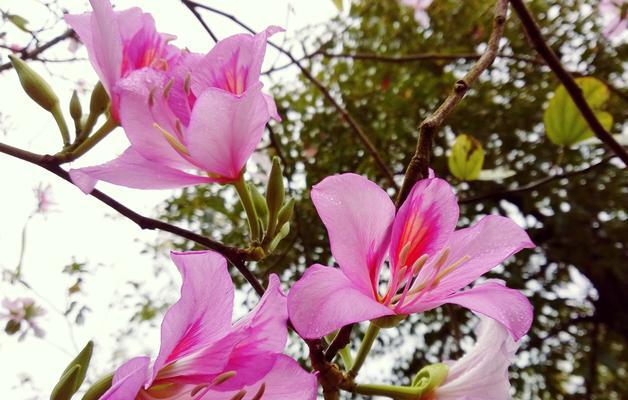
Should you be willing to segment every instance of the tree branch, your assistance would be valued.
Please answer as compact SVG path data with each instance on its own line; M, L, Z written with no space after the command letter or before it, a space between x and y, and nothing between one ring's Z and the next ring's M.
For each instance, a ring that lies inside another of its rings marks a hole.
M159 220L146 217L137 213L101 191L95 189L89 194L138 225L141 229L165 231L189 240L221 254L234 265L260 296L264 293L264 288L254 275L246 266L247 254L246 250L231 247L190 231ZM0 143L0 152L36 165L47 170L72 184L69 174L59 166L59 161L52 155L41 155Z
M73 30L67 30L62 34L39 46L29 51L23 50L19 52L20 56L24 61L29 59L36 60L41 53L61 42L69 38L75 37L75 34ZM0 65L0 72L11 69L13 65L9 62Z
M381 62L384 63L403 63L425 61L437 61L476 60L481 58L483 54L471 53L457 53L452 54L432 53L423 53L400 55L387 55L372 53L332 53L321 51L312 54L311 56L320 55L327 58L346 58L355 60ZM506 58L518 61L523 61L530 63L543 65L543 62L533 57L518 55L514 55L499 53L496 57Z
M329 90L317 79L312 74L308 69L304 67L300 60L293 56L291 52L268 40L268 44L286 56L301 72L323 95L328 101L339 113L352 131L373 158L378 167L394 188L398 187L394 179L394 173L386 164L376 148L360 125L346 109L334 98ZM180 0L189 8L200 8L209 11L227 18L251 33L255 34L257 32L234 16L221 10L190 0ZM202 17L195 12L195 16L202 22Z
M612 136L601 124L590 107L583 95L581 90L570 73L563 67L559 58L547 44L544 39L539 27L522 0L510 0L510 1L520 20L530 40L537 51L564 86L566 90L572 99L589 126L596 136L604 143L628 166L628 153Z
M451 114L473 84L486 69L492 65L499 51L499 43L504 31L508 8L508 0L498 0L495 7L495 13L492 32L485 52L471 68L463 78L455 83L453 90L436 111L422 122L419 128L419 137L416 150L407 168L401 189L398 194L396 202L397 209L402 205L417 180L428 177L428 172L434 134L438 131L447 116Z
M484 200L496 198L498 199L506 197L510 195L523 193L537 188L553 181L578 175L587 173L608 163L616 155L611 155L604 158L600 161L587 167L581 169L559 174L550 175L538 180L516 188L494 192L473 197L465 198L459 200L459 204L465 204L476 203Z

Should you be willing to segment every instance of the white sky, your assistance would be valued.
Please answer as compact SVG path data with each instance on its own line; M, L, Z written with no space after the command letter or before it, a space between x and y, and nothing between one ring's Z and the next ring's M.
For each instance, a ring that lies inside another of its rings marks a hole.
M92 379L114 367L108 350L116 333L125 328L130 314L111 315L108 304L119 300L120 291L128 280L155 280L156 287L164 281L152 276L154 261L149 255L141 255L146 243L158 237L154 232L143 232L96 200L83 195L78 189L39 168L5 155L0 155L0 192L2 196L0 211L0 269L14 269L18 259L22 226L37 204L32 189L41 182L51 184L55 202L59 204L45 219L40 214L30 221L27 237L27 247L23 266L25 279L57 309L64 310L67 303L66 290L73 281L60 271L75 257L78 261L88 261L91 268L99 270L86 279L82 301L92 308L83 327L75 330L75 339L80 347L91 338L98 344L95 354L98 369L89 372ZM31 333L22 343L15 337L0 333L0 399L47 399L51 389L65 366L76 352L64 320L49 304L21 288L0 283L0 299L5 297L32 296L49 312L39 321L47 333L45 340L34 338ZM13 71L6 71L0 75L0 112L5 119L0 125L7 130L7 135L0 134L0 141L39 153L53 153L59 149L60 139L51 117L32 102L23 92ZM286 27L288 38L299 28L329 19L337 13L331 1L291 0L207 0L206 4L214 6L236 15L255 29L260 30L271 24ZM210 48L211 42L206 33L186 8L177 1L153 0L136 1L122 0L113 2L119 10L136 5L155 16L158 30L178 35L177 45L201 52ZM139 191L100 183L98 187L141 213L151 215L158 204L170 195L170 191ZM119 129L92 152L79 161L77 165L90 165L110 159L127 147L122 133ZM36 0L0 0L0 8L26 17L34 28L39 26L48 14ZM74 65L64 64L50 65L51 72L75 79L84 79L90 89L96 79L87 62ZM156 329L146 331L147 335L127 339L130 356L157 349L158 339ZM32 63L37 71L46 76L64 102L68 101L75 83L58 77L50 77L40 63ZM226 19L207 14L207 20L220 38L243 31ZM59 0L60 4L73 13L88 10L87 1ZM33 386L21 384L19 378L24 371L33 378ZM67 44L60 44L58 49L46 54L67 56ZM274 61L277 54L269 52L266 60ZM88 105L88 94L82 97L84 108ZM175 272L169 264L165 271ZM177 292L167 294L174 300ZM77 55L85 56L83 48Z

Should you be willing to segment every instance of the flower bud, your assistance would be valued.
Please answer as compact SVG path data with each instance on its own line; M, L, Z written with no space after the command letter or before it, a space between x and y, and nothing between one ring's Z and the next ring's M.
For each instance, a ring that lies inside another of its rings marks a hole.
M81 371L81 367L79 365L75 365L63 375L51 393L50 400L70 400L74 393L76 393L76 383Z
M85 393L82 400L97 400L101 398L112 385L113 374L109 374L95 382Z
M258 219L262 228L261 232L264 232L268 225L269 217L269 210L266 201L264 197L255 186L251 184L247 184L250 192L252 196L253 202L257 212Z
M90 102L90 115L96 117L100 115L105 112L109 104L109 97L104 87L101 82L98 82L94 88L91 95Z
M89 341L86 345L76 357L71 361L62 374L63 375L67 374L70 370L76 366L80 366L80 370L76 378L76 382L75 391L77 391L83 382L86 376L88 368L90 363L94 345L93 341Z
M442 363L435 364L429 365L420 370L415 376L412 381L412 386L421 389L423 394L431 392L443 384L447 377L449 369L447 365Z
M74 122L77 131L80 131L82 115L82 107L76 90L74 90L70 101L70 114Z
M278 214L283 204L285 196L285 189L283 183L283 176L281 164L278 157L273 157L271 170L267 186L266 197L266 202L268 206L269 214L269 223L268 234L272 239L272 237L277 226L280 226L277 220Z
M59 99L47 82L20 58L13 55L9 55L10 60L17 73L23 88L27 95L43 108L52 113L57 106L58 108Z

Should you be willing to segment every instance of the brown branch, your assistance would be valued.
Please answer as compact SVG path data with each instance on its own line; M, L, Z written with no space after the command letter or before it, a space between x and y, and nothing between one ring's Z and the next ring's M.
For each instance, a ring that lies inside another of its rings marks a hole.
M444 54L440 53L424 53L401 55L387 55L372 53L331 53L322 51L313 54L310 56L320 55L327 58L346 58L363 61L370 61L386 63L403 63L425 61L447 61L466 60L470 61L480 59L483 54L471 53ZM524 61L528 63L539 64L543 65L543 62L533 57L519 55L515 55L499 53L497 57L510 59L518 61Z
M394 173L386 164L376 148L360 125L353 117L332 95L325 85L315 78L309 70L302 64L300 60L293 56L291 52L268 40L268 44L286 56L301 72L323 95L328 101L338 112L369 153L373 158L378 167L394 188L398 187L394 179ZM200 8L209 11L227 18L251 33L255 34L257 32L234 16L221 10L190 0L180 0L188 7ZM202 19L201 15L195 14L200 21Z
M41 53L61 42L69 38L76 38L75 34L73 30L67 30L62 34L39 46L29 51L23 50L19 52L20 56L24 61L29 59L36 60ZM9 62L0 65L0 72L11 69L13 65Z
M508 8L508 0L498 0L495 7L495 14L492 32L485 53L481 56L464 77L455 83L453 90L436 111L422 122L419 128L419 138L415 152L407 168L402 186L396 200L397 208L401 206L415 184L419 179L427 177L434 134L438 131L447 116L451 114L473 84L486 69L492 65L499 51L499 43L504 31Z
M347 346L350 342L350 337L354 324L349 324L340 329L337 334L332 341L325 352L325 361L332 362L335 357L340 350Z
M523 193L537 188L553 181L578 175L587 173L608 163L616 155L612 155L606 157L599 162L578 170L571 171L564 173L551 175L519 187L511 189L489 193L473 197L465 198L459 200L459 204L465 204L476 203L488 199L497 198L497 199L506 197L510 195Z
M241 249L231 247L185 229L154 219L141 215L99 190L95 189L89 194L138 225L141 229L165 231L189 240L221 254L234 265L260 296L264 293L264 288L253 274L246 266L247 252ZM72 183L69 173L61 168L57 159L53 156L36 154L4 144L0 142L0 152L36 165L47 170L68 182Z
M510 1L520 20L528 37L537 51L564 86L566 90L572 99L589 126L596 136L604 143L628 166L628 153L612 136L601 124L585 99L581 90L570 73L563 67L559 58L550 47L546 43L538 25L522 0L510 0Z

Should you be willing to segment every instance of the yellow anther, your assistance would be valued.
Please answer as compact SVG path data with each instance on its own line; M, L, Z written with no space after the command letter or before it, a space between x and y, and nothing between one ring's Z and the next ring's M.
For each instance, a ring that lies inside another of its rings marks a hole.
M163 93L163 98L166 99L168 98L169 94L174 82L174 78L171 78L167 83L164 88Z
M159 124L155 123L153 125L165 138L172 147L180 154L184 156L190 156L189 152L183 144L171 134L160 126Z
M407 260L407 256L409 252L411 245L411 244L409 241L408 244L407 242L399 253L399 256L398 265L405 265L405 264Z
M412 266L412 275L415 276L422 268L425 264L428 258L428 254L424 254L416 260Z
M230 400L242 400L247 393L245 390L241 390L233 396Z
M236 371L229 371L220 375L215 378L211 381L212 386L216 386L221 384L230 379L236 376Z
M189 73L185 75L184 82L184 92L189 96L191 92L191 76Z

